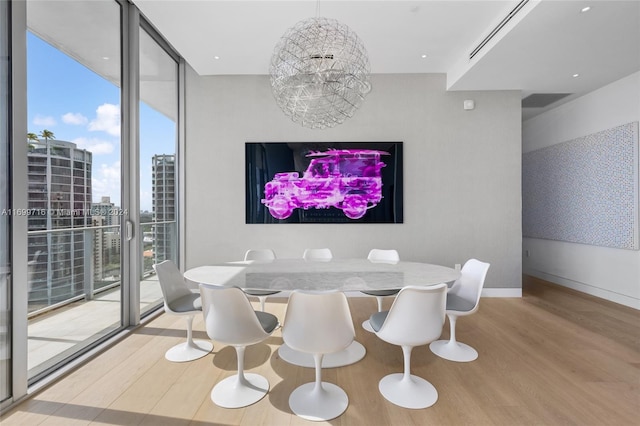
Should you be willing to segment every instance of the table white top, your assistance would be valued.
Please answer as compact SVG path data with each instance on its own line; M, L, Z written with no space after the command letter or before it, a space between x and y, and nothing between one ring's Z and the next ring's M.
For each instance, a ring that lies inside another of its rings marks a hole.
M224 286L235 286L245 289L280 290L332 290L349 291L395 289L411 285L433 285L456 280L461 274L455 269L433 264L403 261L395 263L372 262L365 259L334 259L327 261L296 259L278 259L271 261L241 261L193 268L185 272L184 277L194 282Z

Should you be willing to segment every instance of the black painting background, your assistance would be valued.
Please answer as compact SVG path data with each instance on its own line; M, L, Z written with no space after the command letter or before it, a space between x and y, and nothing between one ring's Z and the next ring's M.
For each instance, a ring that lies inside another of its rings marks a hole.
M245 146L246 196L246 224L263 223L403 223L403 193L402 189L403 175L403 142L312 142L308 143L298 142L289 143L281 142L247 142ZM382 200L377 206L369 210L362 218L355 220L347 218L340 209L333 208L323 209L296 209L289 218L282 220L275 219L260 201L264 196L264 184L273 179L276 173L297 171L302 176L312 158L305 157L311 151L325 151L329 149L367 149L385 151L389 153L380 159L387 165L382 170Z

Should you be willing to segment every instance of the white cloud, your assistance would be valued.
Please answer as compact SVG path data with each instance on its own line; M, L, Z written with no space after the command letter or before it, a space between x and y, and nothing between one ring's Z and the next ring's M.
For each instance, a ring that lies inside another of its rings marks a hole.
M104 196L110 196L111 200L116 206L120 206L121 186L121 168L120 161L117 161L109 165L107 164L101 164L99 168L93 167L92 185L93 200L99 200Z
M88 118L83 115L80 113L72 113L71 112L64 114L62 117L62 121L67 124L76 125L83 125L88 123Z
M73 140L72 142L76 144L79 148L87 150L91 152L95 155L108 154L112 153L114 150L114 144L111 142L95 138L88 139L83 137L81 137Z
M54 117L48 116L36 115L33 120L33 124L37 126L55 126L57 123Z
M120 109L119 105L106 103L99 106L96 111L96 118L90 121L88 128L91 131L104 131L113 136L120 136Z

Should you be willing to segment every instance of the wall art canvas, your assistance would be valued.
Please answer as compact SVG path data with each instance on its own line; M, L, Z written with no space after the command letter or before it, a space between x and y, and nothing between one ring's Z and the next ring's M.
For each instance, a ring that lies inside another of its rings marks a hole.
M637 250L639 246L638 229L639 214L638 209L638 122L632 122L524 154L522 167L523 203L523 235L527 237L556 240L616 248Z
M246 162L246 223L403 223L402 169L402 142L247 142L245 146Z

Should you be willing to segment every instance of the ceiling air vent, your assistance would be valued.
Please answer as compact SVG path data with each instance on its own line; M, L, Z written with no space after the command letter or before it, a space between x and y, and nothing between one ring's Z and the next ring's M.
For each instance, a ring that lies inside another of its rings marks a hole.
M535 94L532 94L522 99L522 103L521 104L522 108L543 108L565 97L570 95L570 93L539 93Z
M469 55L469 59L473 59L476 54L506 25L530 0L522 0L516 5L514 9L510 11L506 17L492 30L486 38L482 40L479 44Z

